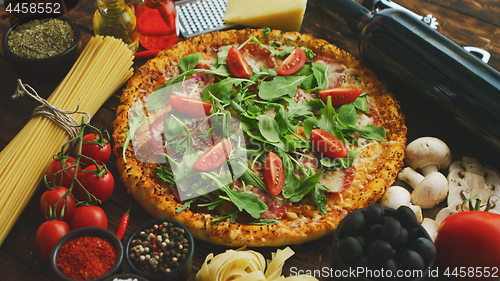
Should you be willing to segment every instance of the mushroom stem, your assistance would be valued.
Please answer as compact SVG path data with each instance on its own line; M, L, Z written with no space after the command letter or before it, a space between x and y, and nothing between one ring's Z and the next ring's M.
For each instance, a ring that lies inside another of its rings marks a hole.
M409 184L411 187L416 188L420 182L424 179L424 176L420 174L414 170L410 167L405 167L398 175L398 179L402 180Z
M421 170L423 175L426 176L434 172L439 172L439 168L438 165L428 165L421 168Z

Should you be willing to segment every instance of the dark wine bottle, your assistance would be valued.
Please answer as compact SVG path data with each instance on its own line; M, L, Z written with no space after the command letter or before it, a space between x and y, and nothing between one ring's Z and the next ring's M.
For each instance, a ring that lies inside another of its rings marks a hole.
M359 50L362 61L378 75L397 79L429 97L450 112L469 128L476 131L496 147L500 147L500 73L440 33L434 30L407 11L398 9L386 9L376 12L372 12L360 4L351 0L319 0L322 7L327 13L344 19L352 31L359 37Z

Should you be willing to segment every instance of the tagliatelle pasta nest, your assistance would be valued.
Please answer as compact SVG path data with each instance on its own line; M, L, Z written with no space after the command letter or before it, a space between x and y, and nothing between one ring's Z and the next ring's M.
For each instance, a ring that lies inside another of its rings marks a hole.
M305 275L286 277L282 276L282 269L286 260L291 257L294 253L290 247L286 247L284 250L278 249L277 252L272 254L272 259L266 261L264 257L261 253L251 250L229 250L214 257L212 253L207 256L200 270L196 276L196 281L227 281L231 280L238 281L269 281L276 280L299 281L312 281L317 279L313 277Z

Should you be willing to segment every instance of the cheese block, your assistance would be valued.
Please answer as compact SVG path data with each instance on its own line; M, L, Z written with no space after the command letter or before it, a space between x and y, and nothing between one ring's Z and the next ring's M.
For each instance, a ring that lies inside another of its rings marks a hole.
M272 29L276 29L286 31L299 31L301 27L306 8L307 0L228 0L226 11L224 15L224 21L229 24L234 24L243 25L251 27L268 27Z

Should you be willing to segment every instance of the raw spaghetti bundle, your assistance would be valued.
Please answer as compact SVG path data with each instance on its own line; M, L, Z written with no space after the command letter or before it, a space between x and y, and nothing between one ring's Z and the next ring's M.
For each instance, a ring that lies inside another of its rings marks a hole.
M47 166L53 157L69 139L69 135L62 127L43 115L34 115L30 120L16 136L0 153L0 247L42 180ZM109 98L133 75L133 54L121 40L110 37L95 36L91 39L67 75L46 101L52 106L65 110L76 110L88 113L91 118L103 104ZM75 120L81 120L84 115L76 113Z

